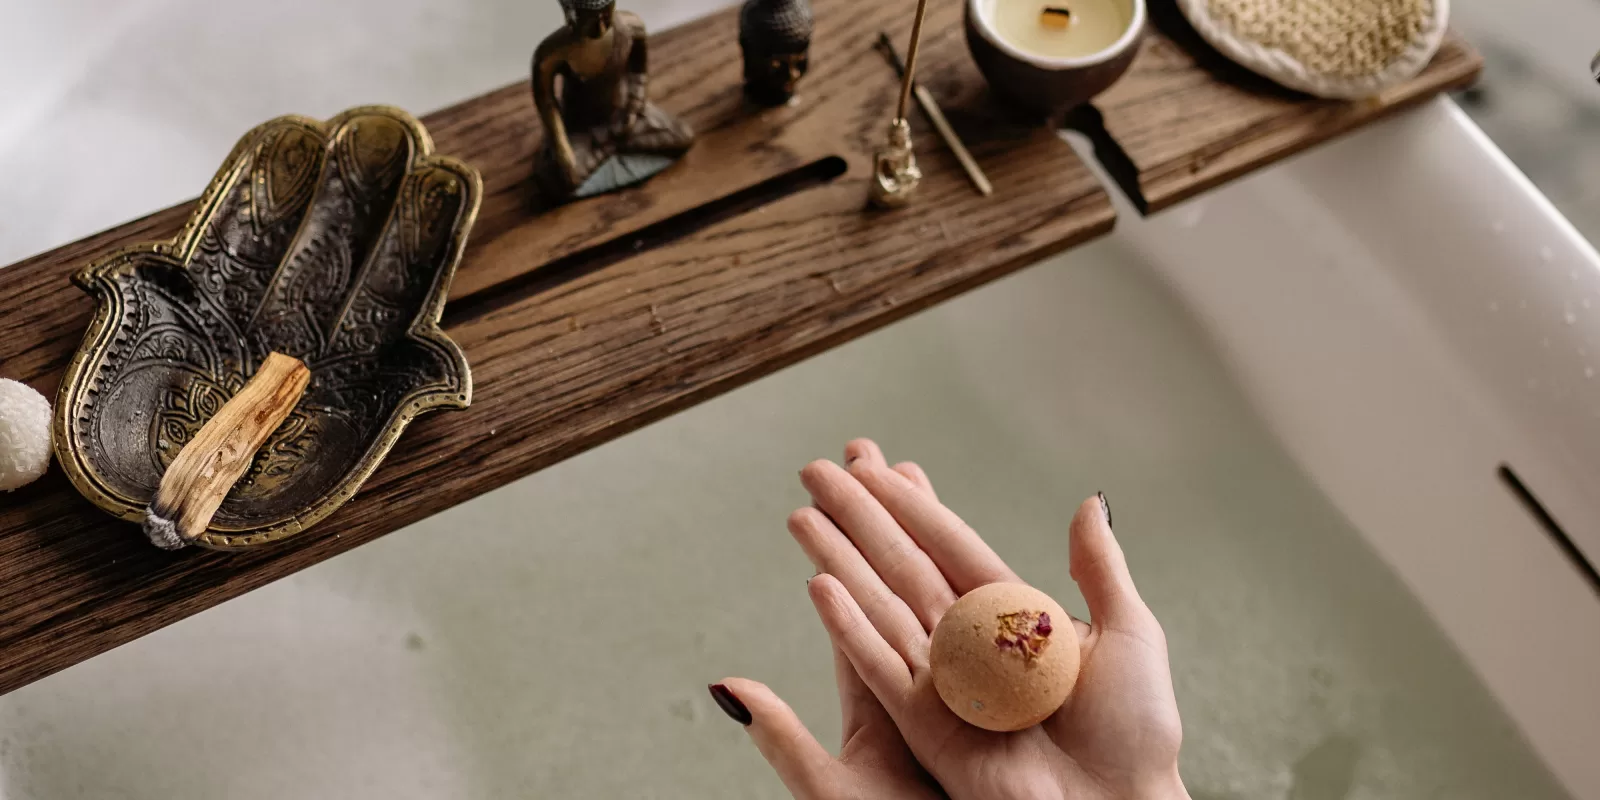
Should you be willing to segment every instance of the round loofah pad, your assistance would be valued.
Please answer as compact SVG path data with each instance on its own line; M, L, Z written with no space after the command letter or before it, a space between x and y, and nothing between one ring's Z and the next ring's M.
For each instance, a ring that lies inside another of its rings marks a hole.
M51 449L51 410L49 402L35 390L16 381L0 378L0 491L7 492L21 488L42 476L49 467Z
M1325 98L1352 99L1370 97L1421 72L1439 48L1448 24L1449 0L1177 0L1183 12L1204 39L1232 60L1285 86Z

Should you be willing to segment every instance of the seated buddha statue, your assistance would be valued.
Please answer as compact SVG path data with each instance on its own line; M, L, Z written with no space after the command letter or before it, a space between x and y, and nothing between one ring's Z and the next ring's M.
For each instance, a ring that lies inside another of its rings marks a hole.
M561 0L567 23L540 43L533 58L533 94L546 134L536 158L535 178L546 191L562 199L589 197L640 183L671 166L693 143L693 132L687 124L648 102L647 37L643 22L633 13L615 10L615 0Z

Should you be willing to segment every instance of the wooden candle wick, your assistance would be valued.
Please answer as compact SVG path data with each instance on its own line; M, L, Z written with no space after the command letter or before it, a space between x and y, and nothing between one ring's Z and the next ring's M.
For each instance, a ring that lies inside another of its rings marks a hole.
M270 354L250 381L211 418L177 456L166 471L145 518L144 531L155 546L170 550L181 549L202 537L227 494L249 468L256 453L291 413L309 384L310 371L300 360L275 352Z
M1071 24L1071 10L1065 6L1048 6L1041 11L1040 22L1045 28L1064 29Z

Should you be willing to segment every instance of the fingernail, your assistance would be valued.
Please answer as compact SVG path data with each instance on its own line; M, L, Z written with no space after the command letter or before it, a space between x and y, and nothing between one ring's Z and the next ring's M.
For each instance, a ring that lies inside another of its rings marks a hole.
M1108 527L1112 527L1112 516L1108 501L1103 492L1096 492Z
M752 715L744 704L723 684L711 684L708 688L716 704L732 719L744 726L750 726L753 721Z

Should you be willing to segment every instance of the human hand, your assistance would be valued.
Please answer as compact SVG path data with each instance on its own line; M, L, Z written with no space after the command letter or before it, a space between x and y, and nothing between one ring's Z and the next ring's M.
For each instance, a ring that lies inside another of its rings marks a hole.
M817 503L790 516L790 530L820 572L809 584L809 593L833 641L894 722L913 754L951 798L1187 798L1176 768L1182 728L1171 683L1164 633L1138 594L1110 527L1110 514L1101 497L1082 503L1071 523L1071 572L1089 607L1092 625L1074 620L1081 646L1081 672L1076 688L1063 708L1039 726L1015 733L994 733L969 726L948 710L933 687L928 662L930 634L947 608L968 591L990 583L1022 581L960 518L939 503L922 471L909 463L890 468L876 444L861 439L846 448L847 470L820 460L802 470L802 482ZM790 738L792 749L811 738L801 732Z
M714 700L731 717L745 726L752 740L797 800L943 800L947 797L917 761L886 711L868 688L843 653L834 648L835 671L843 719L842 747L837 759L826 751L782 699L764 684L743 678L730 678L709 687Z
M741 678L730 678L709 688L714 699L727 714L745 726L749 735L792 793L798 800L938 800L947 797L914 757L891 717L845 655L835 646L833 656L843 724L841 754L835 759L820 745L787 704L764 684ZM933 492L920 468L904 471L906 477Z

